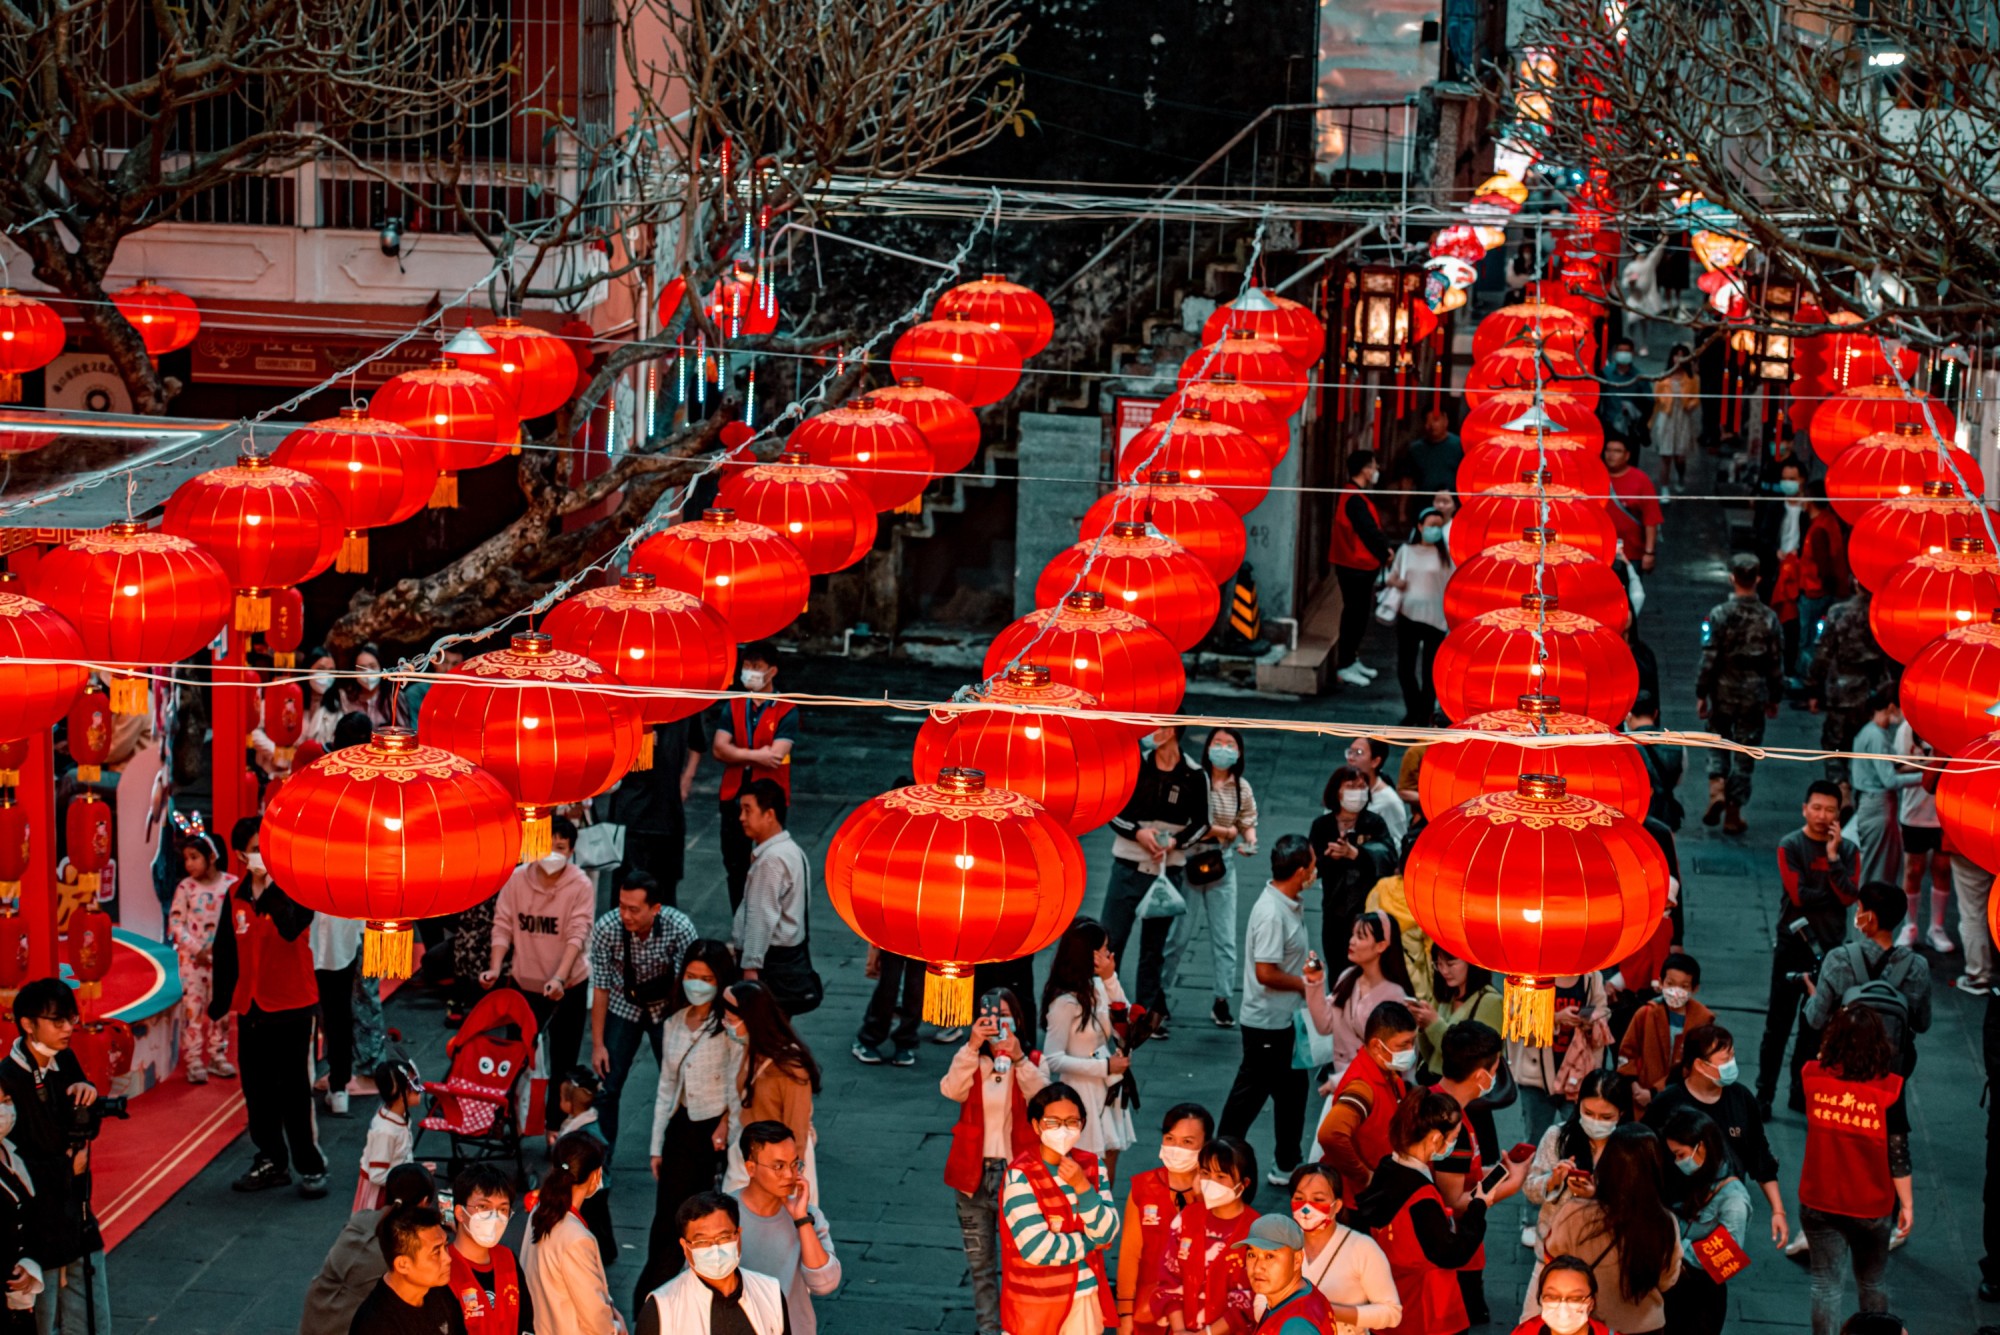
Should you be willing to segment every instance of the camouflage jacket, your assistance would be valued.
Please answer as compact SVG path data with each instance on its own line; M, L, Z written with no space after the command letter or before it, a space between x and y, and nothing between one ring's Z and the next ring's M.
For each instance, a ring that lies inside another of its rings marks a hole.
M1833 605L1826 614L1824 628L1815 647L1808 675L1810 697L1833 709L1862 708L1876 689L1892 681L1893 666L1874 638L1869 622L1870 595L1863 589L1850 598Z
M1759 707L1783 698L1783 638L1777 614L1754 596L1734 596L1710 609L1703 628L1704 651L1696 688L1698 697L1725 708Z

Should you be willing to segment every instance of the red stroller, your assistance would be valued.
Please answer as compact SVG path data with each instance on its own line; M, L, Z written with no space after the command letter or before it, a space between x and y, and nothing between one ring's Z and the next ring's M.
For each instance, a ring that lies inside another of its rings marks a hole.
M474 1006L447 1045L450 1066L443 1082L425 1082L430 1105L416 1132L417 1143L428 1130L448 1133L451 1145L449 1173L455 1174L464 1163L513 1161L517 1181L525 1181L521 1138L526 1125L530 1071L539 1027L526 997L509 987L491 991Z

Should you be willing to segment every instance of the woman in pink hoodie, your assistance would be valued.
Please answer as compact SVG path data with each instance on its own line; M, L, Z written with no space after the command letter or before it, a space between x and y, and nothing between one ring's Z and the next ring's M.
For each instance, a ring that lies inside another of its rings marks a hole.
M595 886L589 875L570 860L578 830L569 819L557 815L552 821L551 854L518 867L499 892L495 908L489 966L479 980L489 989L501 979L511 949L511 982L528 996L548 1042L549 1070L562 1072L576 1063L588 1011L586 943L596 908ZM562 1117L558 1102L558 1080L549 1080L544 1118L551 1142Z

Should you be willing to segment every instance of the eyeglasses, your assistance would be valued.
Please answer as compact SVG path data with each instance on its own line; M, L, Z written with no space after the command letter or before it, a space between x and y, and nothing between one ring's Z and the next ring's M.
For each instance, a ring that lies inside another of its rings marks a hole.
M732 1243L739 1240L740 1234L738 1230L732 1229L721 1233L689 1237L685 1240L688 1246L696 1249Z
M1081 1118L1075 1119L1046 1119L1041 1123L1045 1129L1055 1129L1082 1130L1084 1124Z
M802 1174L805 1166L803 1159L795 1159L790 1161L770 1161L762 1163L758 1166L768 1171L779 1173Z

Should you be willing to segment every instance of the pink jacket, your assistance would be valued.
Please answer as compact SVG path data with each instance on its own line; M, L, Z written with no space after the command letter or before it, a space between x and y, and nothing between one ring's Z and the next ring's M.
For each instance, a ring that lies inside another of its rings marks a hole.
M587 939L593 920L596 900L595 885L588 874L571 862L552 877L532 862L516 868L499 893L494 915L493 944L502 953L511 945L513 956L511 970L515 984L531 994L538 993L560 966L565 950L573 944L578 952L564 984L567 988L581 985L588 976Z

